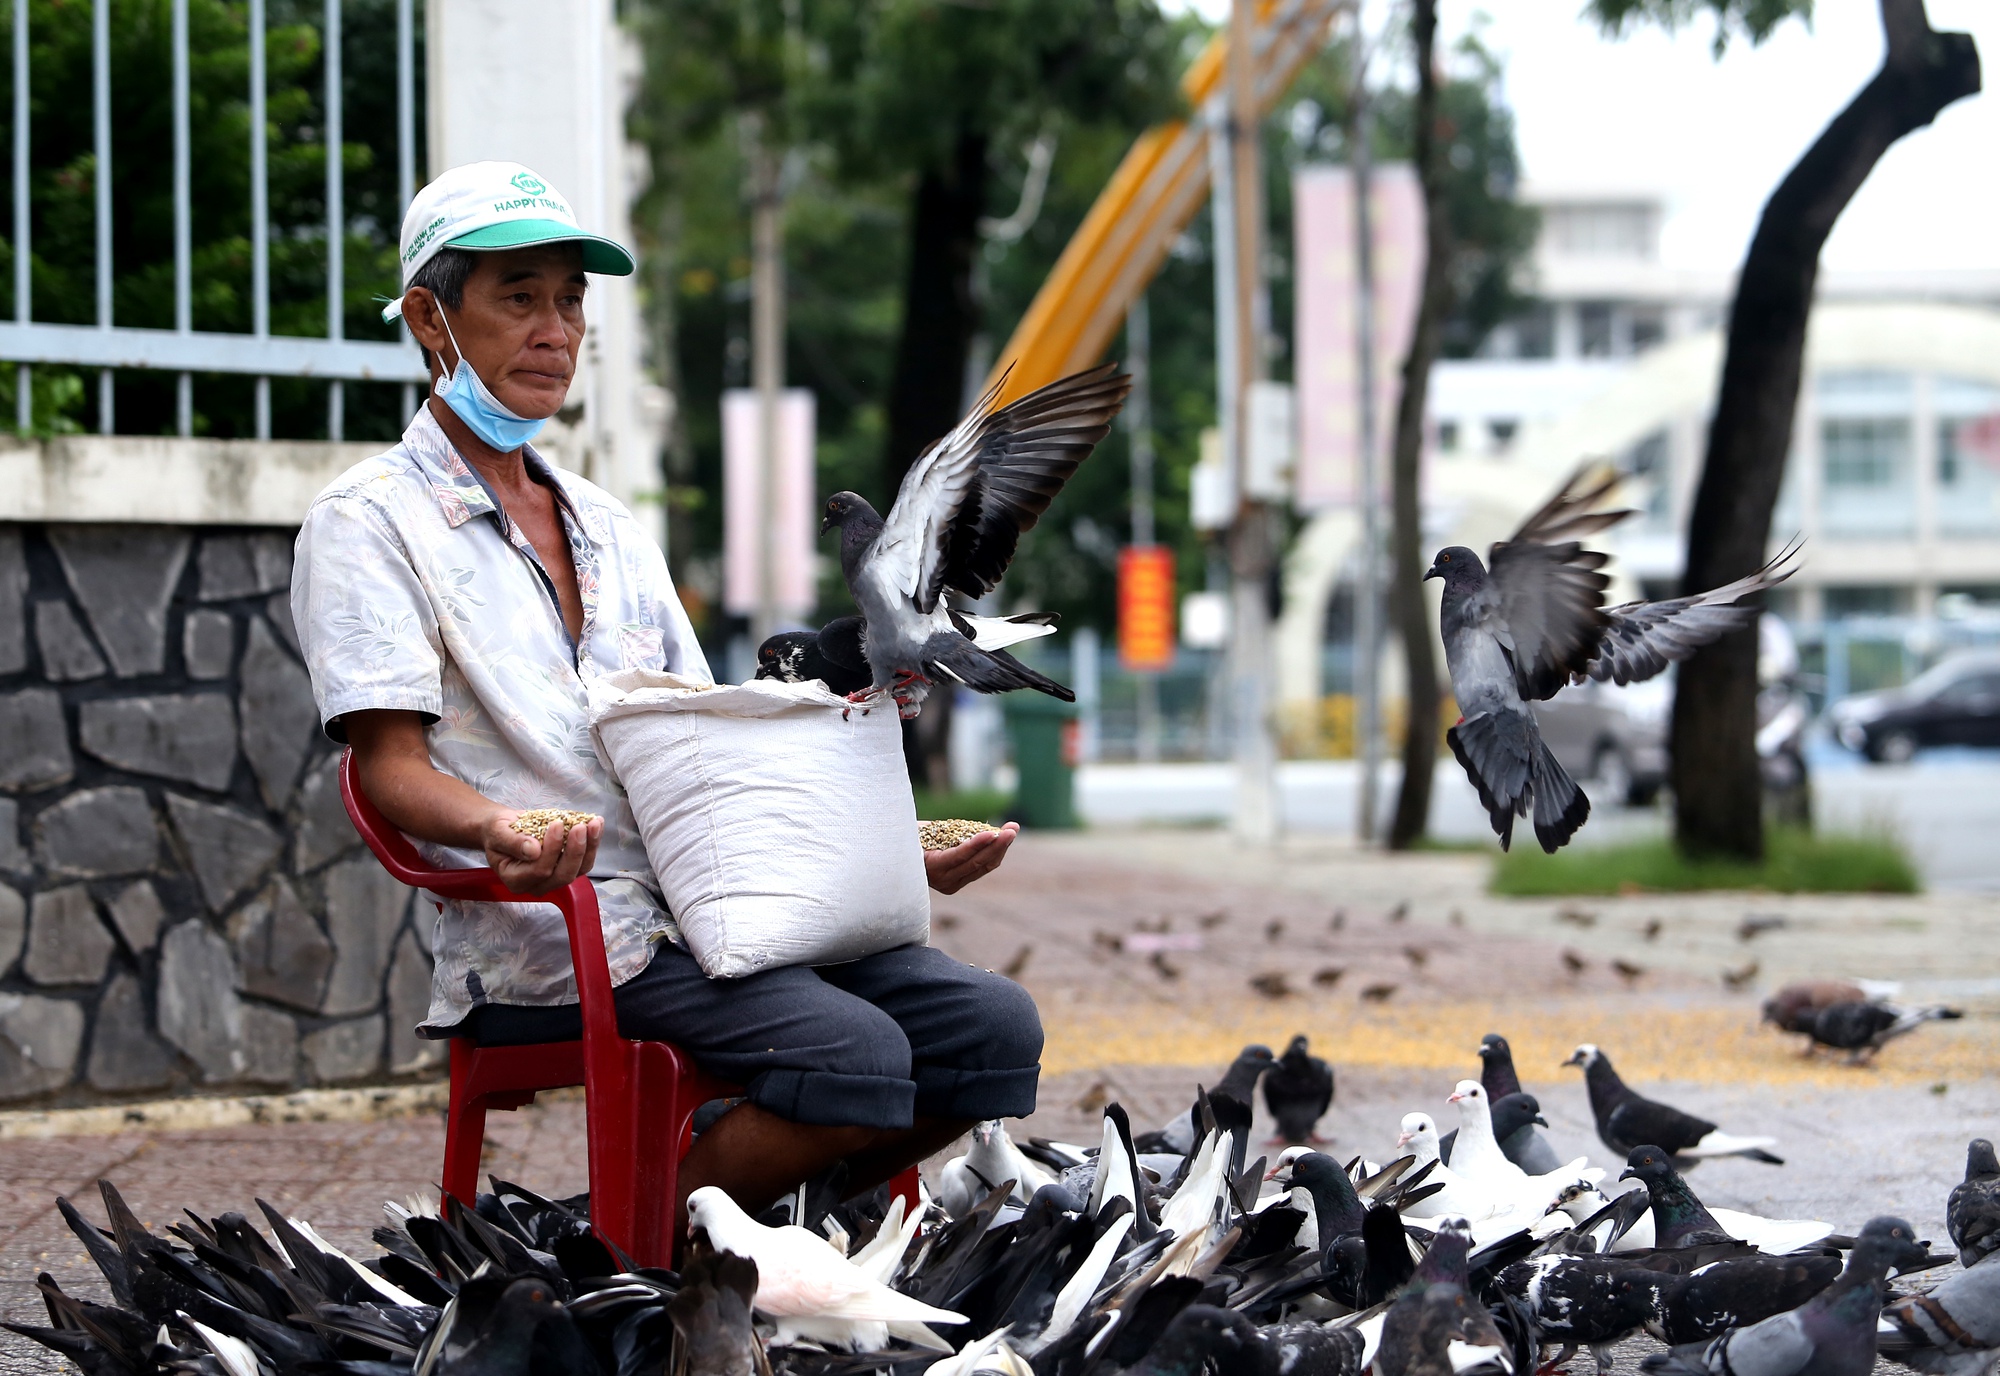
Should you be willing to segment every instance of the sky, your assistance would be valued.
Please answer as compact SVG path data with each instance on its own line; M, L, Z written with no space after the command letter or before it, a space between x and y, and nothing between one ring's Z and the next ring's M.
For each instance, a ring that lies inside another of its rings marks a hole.
M1577 16L1582 0L1441 0L1441 28L1453 40L1475 25L1505 64L1505 95L1514 109L1526 180L1533 186L1567 191L1604 190L1658 194L1666 204L1660 255L1672 267L1727 270L1740 262L1765 198L1794 161L1879 66L1882 46L1877 0L1818 0L1812 27L1790 20L1758 48L1734 39L1720 62L1711 55L1712 26L1704 20L1671 35L1648 25L1612 41ZM2000 269L2000 91L2000 0L1928 0L1933 28L1969 31L1982 50L1989 92L1954 104L1931 126L1905 137L1887 153L1841 218L1823 253L1823 265L1840 269ZM1193 8L1218 20L1226 14L1226 0L1171 0L1166 9ZM1370 0L1371 18L1388 7Z

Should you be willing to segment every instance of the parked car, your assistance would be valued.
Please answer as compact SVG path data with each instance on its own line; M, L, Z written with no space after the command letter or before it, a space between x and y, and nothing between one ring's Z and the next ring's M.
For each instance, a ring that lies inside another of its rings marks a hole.
M1604 803L1643 806L1650 804L1668 777L1667 739L1673 692L1667 675L1621 688L1595 680L1567 687L1552 700L1534 703L1543 738L1558 760L1573 777L1594 784L1585 790Z
M1846 697L1829 708L1828 718L1836 739L1876 763L1905 763L1921 748L1947 745L2000 746L2000 653L1968 652L1950 656L1902 687Z

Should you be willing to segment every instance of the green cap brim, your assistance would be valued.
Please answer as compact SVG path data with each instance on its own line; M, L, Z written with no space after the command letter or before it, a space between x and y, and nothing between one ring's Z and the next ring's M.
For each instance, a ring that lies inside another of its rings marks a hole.
M574 242L582 245L584 270L592 273L615 276L631 275L637 266L629 251L611 239L582 231L571 225L552 220L511 220L471 231L448 241L446 246L469 250L496 250L559 242Z

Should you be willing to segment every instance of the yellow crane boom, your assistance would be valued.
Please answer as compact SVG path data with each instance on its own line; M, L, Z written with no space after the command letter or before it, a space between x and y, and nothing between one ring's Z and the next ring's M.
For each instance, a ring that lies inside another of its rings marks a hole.
M996 406L1096 363L1113 339L1129 306L1157 273L1171 246L1207 197L1210 183L1207 143L1212 126L1227 116L1222 107L1227 44L1226 31L1210 40L1184 74L1181 87L1195 115L1156 126L1139 135L1079 226L996 361L986 387L999 387ZM1320 45L1334 16L1349 7L1351 0L1259 0L1254 54L1258 110L1267 114Z

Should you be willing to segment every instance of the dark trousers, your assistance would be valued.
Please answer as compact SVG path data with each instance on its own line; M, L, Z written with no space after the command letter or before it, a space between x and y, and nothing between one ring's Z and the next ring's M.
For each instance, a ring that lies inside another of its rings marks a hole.
M689 953L663 942L644 971L614 991L620 1034L630 1039L668 1041L688 1052L705 1072L745 1086L750 1101L782 1118L805 1124L893 1129L909 1127L915 1116L971 1120L1025 1116L1034 1110L1043 1035L1034 1000L1015 982L923 946L906 946L835 966L780 968L733 980L709 980ZM575 1004L543 1007L488 1004L476 1008L460 1028L484 1045L513 1045L580 1038L580 1012Z

